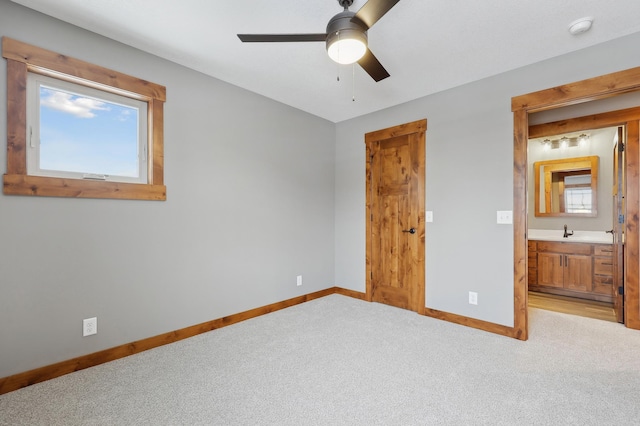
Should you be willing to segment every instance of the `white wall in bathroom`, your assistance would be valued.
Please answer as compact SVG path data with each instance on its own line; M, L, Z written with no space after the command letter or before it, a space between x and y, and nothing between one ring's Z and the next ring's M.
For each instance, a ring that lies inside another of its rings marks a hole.
M585 129L584 133L589 134L590 138L585 146L579 146L562 149L553 149L545 150L539 140L530 140L528 147L528 225L529 229L562 229L565 223L570 230L603 231L612 229L613 212L612 201L613 169L613 143L617 130L616 126L611 128L592 130ZM599 156L597 207L597 217L538 217L534 216L535 196L534 162L564 158L581 157L586 156ZM561 134L547 138L554 140L566 135Z

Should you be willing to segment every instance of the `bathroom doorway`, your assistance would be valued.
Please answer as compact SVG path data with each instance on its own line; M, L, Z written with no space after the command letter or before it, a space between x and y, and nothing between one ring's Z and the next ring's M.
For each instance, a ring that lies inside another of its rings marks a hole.
M573 116L580 117L610 111L617 111L621 114L618 118L619 125L626 123L627 135L624 161L626 169L624 184L626 191L623 208L625 213L624 268L620 280L622 285L620 297L624 297L624 323L626 327L640 330L640 125L640 100L640 67L630 69L546 89L511 98L511 110L513 114L513 295L514 318L512 333L520 339L527 340L529 329L527 278L528 273L527 250L527 149L529 136L530 116L548 111L562 110L569 107L602 108ZM594 121L583 127L598 127ZM612 117L617 113L610 112ZM631 103L624 104L629 99Z
M533 114L530 122L543 122L529 126L527 165L529 177L528 186L527 234L528 262L528 306L605 320L623 322L622 298L618 296L623 267L622 246L623 237L624 163L622 159L626 127L620 121L618 112L613 116L609 113L549 122L548 114L540 119ZM558 110L557 113L570 114L572 112Z
M640 101L640 67L630 69L539 91L511 98L514 123L514 189L513 198L514 266L514 334L525 341L528 337L528 259L527 186L528 182L527 151L530 127L530 115L558 110L571 107L598 108L610 102L617 107L596 110L595 114L609 115L613 124L624 124L626 128L626 139L624 162L626 169L624 184L626 191L623 205L624 215L624 268L619 279L622 285L618 287L620 291L619 297L624 298L623 320L626 327L640 329L640 153ZM598 127L592 122L582 128ZM621 106L629 98L632 103ZM586 117L588 113L573 116ZM617 122L612 119L618 113Z

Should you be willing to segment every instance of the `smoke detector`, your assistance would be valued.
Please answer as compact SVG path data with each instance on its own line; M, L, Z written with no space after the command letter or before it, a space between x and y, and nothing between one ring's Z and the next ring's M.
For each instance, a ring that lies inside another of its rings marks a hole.
M591 28L593 21L593 17L584 17L574 21L570 24L568 28L569 32L573 35L577 35L583 33L587 31Z

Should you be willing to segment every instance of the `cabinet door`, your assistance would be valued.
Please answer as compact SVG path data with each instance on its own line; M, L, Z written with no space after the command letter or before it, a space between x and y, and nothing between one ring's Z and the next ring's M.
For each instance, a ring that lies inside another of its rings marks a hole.
M594 271L592 287L593 292L606 295L613 297L613 284L614 280L613 257L593 257L593 269Z
M536 241L528 241L528 285L534 286L538 285L537 272L537 262Z
M538 285L562 288L564 279L563 276L563 261L565 255L554 253L538 253Z
M564 288L572 290L583 291L588 292L592 291L592 260L591 256L577 255L565 255L564 282Z

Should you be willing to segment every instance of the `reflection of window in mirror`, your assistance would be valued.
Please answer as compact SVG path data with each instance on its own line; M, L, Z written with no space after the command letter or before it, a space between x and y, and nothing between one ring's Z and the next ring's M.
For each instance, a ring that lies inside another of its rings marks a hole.
M584 213L588 214L592 213L592 203L591 174L586 171L577 171L573 172L559 174L563 180L564 184L564 194L561 195L561 199L564 204L560 211L568 213Z
M565 158L556 160L540 161L534 163L535 181L535 216L588 216L595 217L597 213L597 190L598 156L591 156L587 157Z

